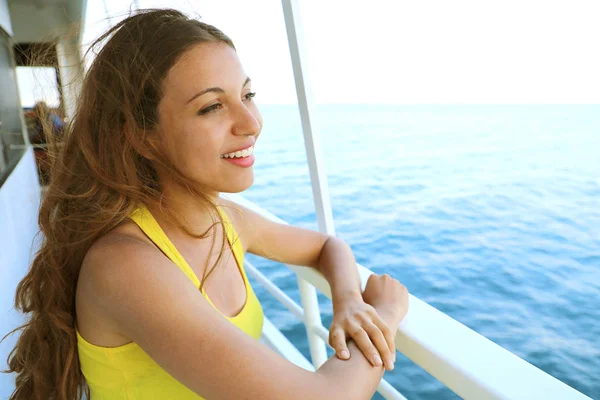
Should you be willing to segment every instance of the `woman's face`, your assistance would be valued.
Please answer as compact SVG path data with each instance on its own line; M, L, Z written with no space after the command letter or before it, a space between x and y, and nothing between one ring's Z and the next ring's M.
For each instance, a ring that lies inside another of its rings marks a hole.
M253 148L262 127L262 118L252 98L251 84L234 49L223 43L203 43L188 50L170 70L163 83L163 97L158 107L158 111L161 142L176 166L184 175L219 192L241 192L252 185L254 178L252 165L254 161L254 154L240 158L224 155L243 149L253 152ZM170 175L157 168L161 182Z

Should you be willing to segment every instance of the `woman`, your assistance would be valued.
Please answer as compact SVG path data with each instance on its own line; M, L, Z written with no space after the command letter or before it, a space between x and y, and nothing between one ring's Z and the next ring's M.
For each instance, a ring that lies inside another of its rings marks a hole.
M339 239L304 229L274 224L247 209L220 198L219 192L241 192L253 184L253 150L263 124L253 99L254 93L229 38L217 29L171 10L146 10L124 20L98 39L94 45L105 42L85 78L77 113L64 136L60 156L53 166L50 184L38 218L45 239L31 269L17 288L16 307L32 315L9 359L10 372L18 372L13 399L75 399L90 388L91 399L370 399L385 369L392 369L395 356L393 338L398 324L408 310L406 288L388 276L371 276L362 296L355 261L349 246ZM300 369L258 341L263 323L263 312L242 268L245 251L282 262L317 268L327 279L333 291L334 316L329 337L338 357L332 357L316 373Z

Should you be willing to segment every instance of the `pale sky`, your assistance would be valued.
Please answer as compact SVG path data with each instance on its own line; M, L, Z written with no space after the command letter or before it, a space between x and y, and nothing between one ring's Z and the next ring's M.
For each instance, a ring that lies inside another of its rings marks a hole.
M367 1L333 0L300 0L313 94L317 103L446 104L600 104L600 2L596 0L505 0L501 1L469 0L442 1L372 0ZM201 15L203 21L214 25L231 37L246 71L252 79L258 102L264 104L297 102L282 9L281 0L138 0L141 7L171 7ZM89 0L84 41L89 42L107 28L102 0ZM129 8L126 0L105 0L112 15L117 16Z

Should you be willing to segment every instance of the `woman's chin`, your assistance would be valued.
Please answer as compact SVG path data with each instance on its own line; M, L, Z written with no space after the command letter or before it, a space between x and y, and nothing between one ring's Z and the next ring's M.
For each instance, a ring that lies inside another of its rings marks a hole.
M244 191L251 187L254 182L254 173L250 170L243 178L239 176L239 178L226 183L220 192L227 193L239 193Z

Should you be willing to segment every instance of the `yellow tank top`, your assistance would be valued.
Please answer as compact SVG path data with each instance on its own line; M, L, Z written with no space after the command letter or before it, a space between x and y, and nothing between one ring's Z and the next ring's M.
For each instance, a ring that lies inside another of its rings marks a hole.
M90 400L126 400L171 399L184 400L191 399L198 400L202 398L180 383L157 364L134 342L116 347L101 347L86 341L76 329L80 367L90 389ZM243 266L244 260L243 249L234 229L225 212L218 210L224 220L225 232L245 284L247 296L246 304L237 315L231 318L223 316L247 334L258 340L262 331L264 317L262 308L249 282ZM201 282L196 275L166 235L147 208L138 208L130 217L174 264L199 288ZM201 292L210 304L215 307L203 289Z

